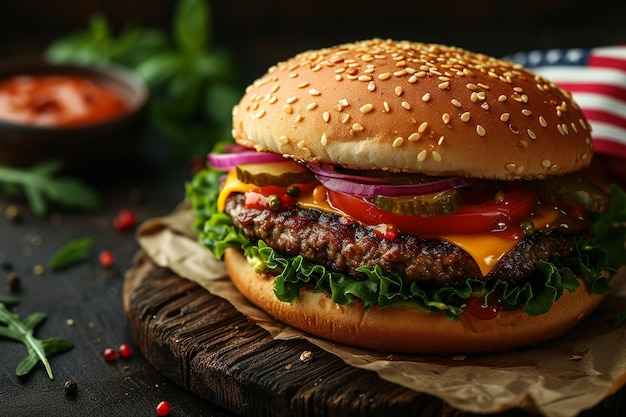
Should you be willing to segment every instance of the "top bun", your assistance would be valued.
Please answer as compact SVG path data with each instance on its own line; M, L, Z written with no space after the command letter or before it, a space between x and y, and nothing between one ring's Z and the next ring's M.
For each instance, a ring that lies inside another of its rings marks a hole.
M570 95L549 81L517 64L449 46L401 41L374 39L299 54L270 68L266 74L248 87L241 101L233 110L233 135L239 144L305 161L336 164L355 169L381 169L396 172L419 172L437 176L457 175L490 179L544 178L581 170L590 164L593 152L590 128L582 112Z

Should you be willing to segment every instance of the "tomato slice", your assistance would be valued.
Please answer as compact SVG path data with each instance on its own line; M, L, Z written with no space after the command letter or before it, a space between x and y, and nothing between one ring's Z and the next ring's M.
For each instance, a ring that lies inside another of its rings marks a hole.
M370 225L392 224L402 233L425 237L449 234L471 234L517 230L522 231L519 227L520 222L530 217L531 209L539 202L536 194L522 186L516 187L505 193L499 198L492 197L484 202L476 204L466 204L460 207L455 213L430 217L397 215L393 213L381 210L376 207L363 198L344 193L328 190L328 201L336 209L363 223Z

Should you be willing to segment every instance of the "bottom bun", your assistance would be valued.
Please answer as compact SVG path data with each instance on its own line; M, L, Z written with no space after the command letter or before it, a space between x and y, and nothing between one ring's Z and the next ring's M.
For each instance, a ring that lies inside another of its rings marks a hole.
M435 313L417 308L398 306L382 308L374 305L367 313L363 309L363 303L356 301L346 306L334 303L328 293L301 289L299 298L291 304L277 299L273 291L274 275L255 273L240 250L231 248L225 252L225 263L232 281L238 290L251 302L278 320L317 337L357 347L387 352L423 354L454 354L499 352L536 345L561 335L578 323L596 308L603 299L603 295L592 295L583 281L580 288L571 294L566 292L554 304L549 312L536 317L530 316L519 310L501 311L494 319L482 320L463 313L458 320L449 320L444 313Z

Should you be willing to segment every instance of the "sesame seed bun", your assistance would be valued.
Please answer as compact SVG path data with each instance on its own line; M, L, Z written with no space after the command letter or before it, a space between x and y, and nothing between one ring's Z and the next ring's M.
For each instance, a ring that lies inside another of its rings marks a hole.
M579 171L589 166L593 152L590 129L583 114L570 95L549 81L516 64L454 47L431 44L374 39L303 53L276 65L249 87L241 101L233 110L233 135L238 143L264 151L287 155L297 160L337 164L356 169L381 169L400 172L417 172L441 176L456 175L490 179L537 179Z
M586 283L579 279L581 287L573 293L566 292L554 304L548 312L536 317L527 315L521 310L501 311L494 319L482 320L467 314L460 315L458 322L448 319L444 313L437 314L411 307L394 307L380 308L374 305L370 311L365 312L361 303L356 301L346 306L334 303L327 292L301 290L299 298L292 304L279 301L273 293L274 276L267 274L259 274L254 271L240 250L229 247L224 254L225 265L235 286L246 298L278 320L316 336L329 340L353 346L387 352L430 354L480 353L498 352L536 345L561 335L587 317L603 300L604 295L592 295Z

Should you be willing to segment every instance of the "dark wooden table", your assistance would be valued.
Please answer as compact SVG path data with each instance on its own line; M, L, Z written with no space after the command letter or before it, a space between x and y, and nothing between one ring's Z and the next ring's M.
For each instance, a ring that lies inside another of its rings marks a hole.
M132 232L120 233L112 227L113 219L120 209L132 209L140 221L170 213L184 197L184 182L192 177L189 161L173 161L168 156L167 147L157 139L146 139L136 157L119 166L105 168L100 174L86 177L100 192L104 202L101 210L88 213L57 209L40 219L32 215L24 202L0 198L0 262L0 295L15 295L21 300L15 311L23 318L34 312L46 312L49 318L34 333L40 338L56 336L66 338L75 344L71 351L49 357L55 379L49 380L43 367L39 365L25 377L15 376L15 368L27 353L23 345L0 338L0 416L81 416L91 414L113 416L156 416L155 408L160 401L167 400L173 405L172 417L193 416L225 417L233 414L192 394L162 375L145 360L132 340L123 310L122 293L125 272L131 267L139 247ZM94 257L60 272L49 271L45 266L50 255L66 242L85 235L95 241ZM584 412L582 416L626 416L626 395L623 388L617 395L608 399L595 409ZM135 350L130 358L107 362L102 352L109 347L116 348L125 342ZM105 269L98 264L97 254L103 250L112 250L117 260L113 268ZM17 222L9 221L4 215L9 204L18 204L23 217ZM20 292L9 292L6 277L12 272L20 276ZM65 394L64 382L74 380L79 387L76 397ZM448 416L470 416L439 403L436 410L445 410ZM510 417L527 415L518 409L497 415ZM378 378L373 375L373 387ZM44 265L43 272L37 270Z
M101 210L87 213L56 209L41 219L33 216L23 202L0 197L0 295L15 295L21 300L15 311L23 318L34 312L44 312L49 316L34 334L40 338L56 336L71 340L75 346L71 351L49 357L55 379L50 381L43 367L39 365L25 377L15 376L15 367L26 355L26 347L7 339L0 339L0 416L81 416L90 414L114 416L153 416L160 400L168 400L174 405L171 416L229 416L232 415L182 389L162 376L144 359L131 339L122 306L122 290L124 275L139 248L132 231L121 234L112 227L112 220L121 208L133 209L139 221L169 213L184 197L184 182L192 176L188 161L173 161L166 155L165 146L146 139L136 157L121 165L104 169L102 173L85 178L99 190L104 203ZM73 239L86 236L92 238L95 244L94 257L60 272L37 271L60 246ZM103 352L108 346L116 349L125 342L134 348L131 358L112 362L104 361ZM116 256L115 266L109 270L99 266L97 254L103 250L111 250ZM21 211L21 220L16 222L6 220L6 209L9 204L17 204ZM7 277L12 271L20 277L20 292L10 292L7 287ZM78 384L78 394L74 397L65 395L64 384L69 379ZM154 151L155 147L161 149L161 155Z

